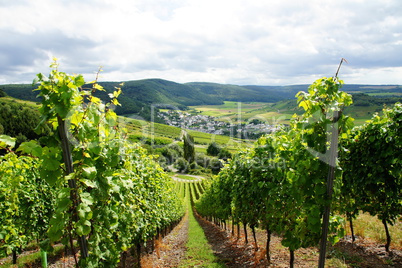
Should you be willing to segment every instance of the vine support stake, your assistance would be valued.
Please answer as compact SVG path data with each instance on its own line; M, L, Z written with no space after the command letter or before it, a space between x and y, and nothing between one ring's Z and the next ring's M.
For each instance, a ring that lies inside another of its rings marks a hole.
M339 77L338 76L339 71L343 62L344 62L348 63L346 59L345 58L341 58L341 60L338 66L338 68L335 75L335 78Z
M329 168L327 180L327 185L326 194L328 199L328 203L324 209L322 230L322 234L320 244L319 259L319 263L318 268L324 268L325 264L326 252L327 240L329 223L329 219L331 208L331 204L333 188L333 182L335 177L336 163L337 154L338 148L338 130L337 123L339 119L341 112L335 110L334 114L332 126L331 142L330 146L329 163Z
M40 253L41 257L41 262L42 268L46 268L48 267L47 258L47 252L42 249L41 249Z
M64 160L67 175L68 175L74 172L72 156L70 146L68 139L65 125L65 121L59 116L57 116L58 122L58 128L60 137L63 156L63 162ZM78 205L78 201L76 189L77 188L76 183L74 179L70 179L68 182L69 186L72 190L71 196L71 200L73 203L75 210ZM81 253L81 258L88 258L88 251L86 237L81 235L78 239L80 247ZM73 212L73 220L78 221L77 213Z
M318 268L324 268L325 264L326 252L327 242L329 223L329 219L331 208L333 185L334 177L335 179L336 162L338 150L338 130L337 123L341 115L341 111L335 111L333 117L331 137L330 151L329 158L329 168L327 180L327 185L326 194L328 199L328 203L324 208L322 228L322 234L320 244L319 257L319 261ZM342 57L334 78L337 79L339 71L341 67L343 62L349 63Z

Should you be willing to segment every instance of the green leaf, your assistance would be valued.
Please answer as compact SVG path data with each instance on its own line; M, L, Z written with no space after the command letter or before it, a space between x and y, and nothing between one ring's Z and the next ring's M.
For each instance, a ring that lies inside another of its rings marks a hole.
M63 234L62 229L58 228L53 226L54 227L49 228L48 235L50 240L53 241L59 241Z
M46 239L40 242L40 246L41 250L45 251L46 252L53 252L53 247L51 246L50 239Z
M81 193L80 195L82 203L83 203L88 206L92 205L94 201L93 197L88 193L84 192L85 193Z
M42 155L42 147L37 143L38 142L33 140L31 141L22 143L17 150L17 152L20 151L23 153L33 155L31 156L37 157L41 157Z
M97 181L94 181L86 179L82 179L80 180L85 186L93 188L98 188L98 186L96 182Z
M97 172L96 167L92 166L90 167L85 167L81 170L83 170L83 175L87 178L92 179L96 177Z
M69 197L65 198L59 199L57 203L57 207L61 210L64 211L68 210L67 209L72 203Z
M83 86L85 83L84 77L82 75L78 75L74 80L76 86L79 87Z
M60 167L60 162L56 160L52 159L47 159L43 161L42 166L45 169L51 171L55 171L59 169Z
M16 138L11 137L7 135L0 135L0 148L3 148L10 147L11 149L14 148L15 144Z
M40 171L40 175L42 179L45 179L47 183L48 183L52 186L54 186L62 174L62 170L60 169L53 170L53 171L42 168Z
M78 208L78 214L81 219L89 220L92 219L93 213L89 207L81 203Z
M83 221L85 222L79 221L77 224L76 231L79 236L84 236L89 234L91 230L91 223L87 220Z

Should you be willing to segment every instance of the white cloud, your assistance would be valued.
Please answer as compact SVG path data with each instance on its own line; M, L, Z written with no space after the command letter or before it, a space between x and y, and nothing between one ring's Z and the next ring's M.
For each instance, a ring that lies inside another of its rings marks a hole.
M30 81L37 72L46 72L51 56L59 57L62 70L91 75L101 64L104 69L103 78L109 80L122 80L158 77L179 82L202 81L241 84L282 84L311 83L315 78L333 75L341 57L346 58L350 62L341 72L346 83L402 84L401 70L402 64L402 17L399 13L402 8L400 0L339 0L315 1L213 0L196 1L188 0L126 0L82 1L20 0L16 1L0 1L0 58L2 62L0 69L0 83Z

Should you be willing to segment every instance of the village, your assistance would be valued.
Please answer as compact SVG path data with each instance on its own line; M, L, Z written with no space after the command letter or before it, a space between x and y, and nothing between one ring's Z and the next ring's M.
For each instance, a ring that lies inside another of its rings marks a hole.
M158 116L164 120L166 124L171 126L218 135L225 135L246 138L257 138L264 134L271 133L277 130L279 126L267 124L259 120L254 119L248 122L239 124L238 122L234 121L229 122L212 116L202 115L201 114L193 115L187 112L176 110L169 110L165 111L159 112Z

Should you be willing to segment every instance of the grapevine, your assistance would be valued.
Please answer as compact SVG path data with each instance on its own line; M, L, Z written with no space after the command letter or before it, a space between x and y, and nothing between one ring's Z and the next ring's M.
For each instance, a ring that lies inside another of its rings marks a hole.
M120 260L120 254L156 235L158 229L163 228L179 218L183 213L180 200L176 197L171 180L156 163L139 145L128 142L124 129L120 129L117 123L117 116L112 109L113 105L119 105L117 98L121 93L120 87L110 94L111 101L107 104L102 103L99 98L93 96L93 92L103 89L96 80L86 84L82 75L71 75L58 71L58 65L55 60L51 65L52 71L48 77L41 74L37 75L38 90L42 100L41 110L43 123L50 122L53 126L53 132L47 139L47 145L42 151L41 175L50 184L56 188L55 210L49 226L48 234L51 242L61 241L66 244L74 239L80 238L81 257L79 263L80 267L114 267ZM68 140L62 135L66 132Z
M14 258L13 262L16 263L16 254L24 248L27 244L33 240L41 241L46 239L46 233L50 218L53 212L54 194L54 190L50 185L40 178L38 170L40 163L38 158L25 155L18 155L17 152L12 151L15 143L14 139L0 134L0 149L6 149L10 152L5 155L0 157L0 172L1 176L0 185L0 213L2 216L0 220L0 256L4 257L13 252ZM36 143L30 142L20 146L19 150L28 150L29 146Z
M280 234L283 238L282 244L289 248L291 256L290 266L293 266L293 255L295 250L302 247L308 247L317 245L321 238L321 225L324 208L328 203L336 203L339 198L341 173L340 167L336 167L335 193L333 197L326 196L326 182L328 170L328 152L331 144L328 140L333 122L333 113L351 104L351 96L339 90L343 82L334 78L322 78L313 83L306 92L300 92L297 96L299 105L306 110L301 118L294 118L289 129L285 129L259 139L252 150L238 154L224 167L208 190L204 194L197 205L197 209L204 215L211 214L222 219L233 218L235 222L242 222L244 226L248 224L252 228L258 225L267 230L268 237L273 232ZM330 229L330 238L334 243L343 235L341 218L332 214ZM351 126L352 120L341 113L335 125L341 133L346 133ZM216 206L210 206L213 199ZM269 259L269 249L266 255ZM231 189L226 192L222 189Z
M372 119L362 126L355 129L351 138L345 141L346 150L342 153L342 161L344 168L343 185L344 183L343 193L349 205L345 206L344 211L349 214L350 220L361 210L379 218L383 223L386 233L387 241L385 247L388 252L391 241L387 225L389 224L393 225L402 212L402 174L401 176L402 163L400 152L402 149L402 141L401 137L402 129L402 104L396 103L394 107L384 109L382 117L375 115Z

